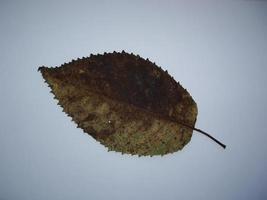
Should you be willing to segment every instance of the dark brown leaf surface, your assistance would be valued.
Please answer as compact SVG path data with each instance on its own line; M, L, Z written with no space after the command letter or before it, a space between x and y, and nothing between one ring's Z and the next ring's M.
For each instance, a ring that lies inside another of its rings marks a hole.
M153 63L138 56L123 52L119 53L115 52L102 55L92 55L87 58L78 59L66 64L54 68L42 67L39 68L45 80L51 88L53 93L61 106L63 107L63 111L69 115L78 126L110 150L136 155L162 155L180 150L190 141L193 130L189 127L194 127L197 115L197 106L188 92L167 73Z

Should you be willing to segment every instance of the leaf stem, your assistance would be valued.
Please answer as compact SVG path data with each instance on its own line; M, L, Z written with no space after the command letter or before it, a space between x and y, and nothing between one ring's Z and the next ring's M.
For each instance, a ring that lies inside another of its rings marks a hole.
M205 135L214 141L218 144L225 149L226 147L226 145L222 143L209 134L199 129L195 128L192 129L196 131L197 131Z
M186 124L182 123L179 123L182 125L186 127L194 130L201 133L206 136L208 137L218 144L225 149L226 147L226 145L222 143L206 132L201 130L202 129L200 129L193 127L190 126Z

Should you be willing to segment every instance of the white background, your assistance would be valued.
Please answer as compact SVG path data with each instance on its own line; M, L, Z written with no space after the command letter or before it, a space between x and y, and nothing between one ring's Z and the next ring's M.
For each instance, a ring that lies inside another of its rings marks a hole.
M183 199L228 199L267 199L266 187L267 183L267 130L266 125L267 113L267 80L267 2L247 0L217 1L55 1L13 1L1 0L0 5L0 173L0 200L23 199L29 200L50 199L118 199L172 200ZM204 136L195 132L191 141L182 151L162 157L139 157L110 152L76 126L62 111L57 105L37 69L40 65L55 66L92 53L110 52L114 50L132 52L153 61L167 71L189 91L197 103L199 110L198 120L196 126L210 133L227 145L226 151Z

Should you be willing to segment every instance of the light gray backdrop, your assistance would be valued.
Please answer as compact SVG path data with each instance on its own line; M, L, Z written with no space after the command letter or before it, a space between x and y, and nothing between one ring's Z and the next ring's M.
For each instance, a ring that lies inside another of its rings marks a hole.
M247 0L205 1L42 1L16 1L0 0L0 7L0 185L0 200L27 200L106 199L127 200L142 199L146 200L209 199L229 200L240 199L267 199L267 130L266 126L267 98L267 2ZM55 66L92 53L99 53L124 50L148 58L164 68L190 92L198 104L199 110L197 125L228 145L226 151L204 136L195 132L190 143L180 152L162 157L142 157L123 155L111 152L76 127L57 105L37 69L39 65Z

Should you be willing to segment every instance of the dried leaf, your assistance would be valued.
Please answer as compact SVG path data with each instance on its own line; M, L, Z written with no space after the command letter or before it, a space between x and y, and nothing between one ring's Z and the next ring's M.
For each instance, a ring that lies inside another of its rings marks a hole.
M201 132L201 130L194 128L197 116L197 105L188 92L165 71L153 63L138 56L123 52L119 53L115 52L102 55L92 55L87 58L78 59L55 68L41 67L39 68L45 80L48 84L63 110L82 129L110 150L135 155L162 155L180 150L190 141L192 135L193 129Z

